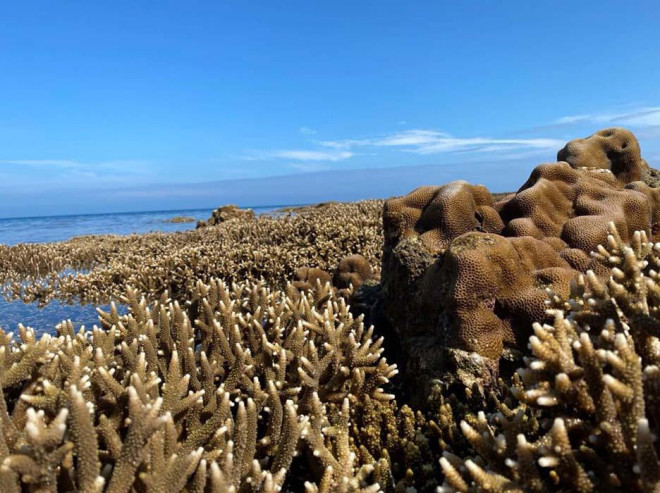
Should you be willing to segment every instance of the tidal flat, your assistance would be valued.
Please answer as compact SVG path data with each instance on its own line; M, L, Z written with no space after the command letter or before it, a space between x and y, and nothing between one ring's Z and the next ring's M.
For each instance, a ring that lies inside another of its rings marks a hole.
M660 421L660 199L657 171L648 165L632 132L614 127L568 143L558 154L558 162L532 166L518 193L501 195L463 181L421 187L401 197L298 208L262 216L220 206L197 229L174 233L86 236L60 242L0 246L0 273L6 299L61 308L67 302L111 304L100 310L96 326L82 330L73 319L52 331L0 330L1 401L0 476L3 491L300 491L315 492L440 491L654 491L660 486L660 463L655 439Z

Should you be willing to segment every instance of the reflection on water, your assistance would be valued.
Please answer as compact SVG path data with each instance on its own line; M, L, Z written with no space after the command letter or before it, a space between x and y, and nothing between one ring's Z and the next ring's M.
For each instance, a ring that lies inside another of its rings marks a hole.
M16 331L19 322L25 326L34 328L38 334L45 333L55 333L55 326L65 320L71 320L76 330L83 324L89 330L95 325L100 325L95 305L68 304L57 301L52 301L43 308L39 308L37 303L24 303L20 301L13 301L9 302L0 297L0 326L6 331ZM119 314L125 314L127 310L125 306L117 305ZM110 305L101 305L101 309L108 311Z

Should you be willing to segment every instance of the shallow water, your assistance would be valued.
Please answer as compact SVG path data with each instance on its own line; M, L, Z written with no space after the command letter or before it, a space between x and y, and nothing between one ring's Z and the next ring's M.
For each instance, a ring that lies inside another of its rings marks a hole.
M34 328L38 334L45 333L54 333L56 325L65 320L71 320L76 330L83 324L89 330L95 325L100 325L95 305L68 304L57 301L52 301L43 308L39 308L38 303L24 303L20 301L13 301L9 302L0 297L0 326L6 331L17 331L18 324L21 323L25 326ZM118 304L117 309L120 314L126 313L126 307ZM103 305L99 307L105 311L109 311L109 305Z
M13 245L19 243L54 242L67 240L75 236L95 234L112 234L125 235L135 233L185 231L195 229L197 220L208 219L213 209L194 209L192 210L179 210L77 215L0 219L0 244ZM187 223L172 223L167 221L178 216L192 217L195 221ZM253 208L256 214L271 212L282 206L258 207Z
M197 220L209 218L213 209L195 209L147 212L118 213L0 219L0 244L12 245L20 243L54 242L67 240L75 236L94 234L120 234L145 233L154 231L169 232L191 230L195 228ZM55 325L70 318L77 330L82 324L88 329L99 323L95 305L69 304L53 301L41 309L36 302L28 304L18 301L8 302L0 297L0 328L15 332L19 323L34 328L39 333L47 332L54 333ZM253 207L256 214L268 213L285 206ZM172 223L167 221L178 216L192 217L196 221L188 223ZM119 313L125 313L126 308L118 306ZM102 309L107 310L110 305L104 305ZM69 271L62 274L73 273Z

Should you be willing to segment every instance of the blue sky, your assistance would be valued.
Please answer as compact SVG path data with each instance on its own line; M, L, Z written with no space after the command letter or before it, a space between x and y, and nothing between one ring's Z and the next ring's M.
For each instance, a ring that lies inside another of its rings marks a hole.
M210 207L229 202L251 205L363 198L407 193L409 187L462 178L500 191L518 188L535 164L552 160L565 141L608 126L626 126L637 134L647 161L660 167L660 6L657 2L401 1L378 0L133 2L33 1L1 3L0 9L0 216Z

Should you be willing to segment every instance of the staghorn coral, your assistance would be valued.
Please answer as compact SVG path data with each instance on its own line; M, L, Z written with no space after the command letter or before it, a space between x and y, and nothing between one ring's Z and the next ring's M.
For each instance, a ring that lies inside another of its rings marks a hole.
M0 482L12 491L22 485L36 491L68 490L122 492L135 491L275 491L287 484L301 486L307 480L309 490L378 491L373 475L375 466L357 458L348 441L351 408L355 414L365 399L386 403L393 398L381 388L397 371L382 358L382 340L372 340L372 332L350 314L343 298L335 298L331 290L292 299L259 283L226 284L216 279L207 285L198 280L193 297L183 306L164 295L150 305L136 289L129 289L122 301L129 306L129 314L120 317L115 309L99 313L102 327L75 331L70 321L59 324L57 336L45 335L37 339L33 330L21 326L18 336L0 331L0 379L3 396ZM318 475L295 476L301 460L317 466Z
M660 463L653 437L658 431L660 412L657 399L660 332L658 269L660 265L660 243L650 243L643 231L635 233L630 244L624 241L612 222L606 246L599 247L592 255L612 269L608 281L602 281L591 271L573 283L570 296L563 298L550 290L549 313L555 318L552 325L535 324L529 343L532 354L513 379L510 392L519 402L515 408L499 403L497 411L478 414L461 422L461 428L472 449L463 460L447 452L440 463L446 478L442 491L580 491L656 491L660 486Z
M197 278L207 282L218 276L228 282L246 280L264 280L274 287L284 288L298 267L307 266L328 271L334 268L344 256L360 252L374 268L381 262L382 230L380 215L383 201L365 201L346 204L331 204L318 208L312 207L297 211L294 215L260 216L253 220L237 219L214 227L179 233L120 236L94 236L78 237L64 243L0 246L0 276L6 296L45 303L54 298L99 303L105 303L122 295L129 285L137 288L152 300L158 299L166 290L173 299L186 300L193 295Z

